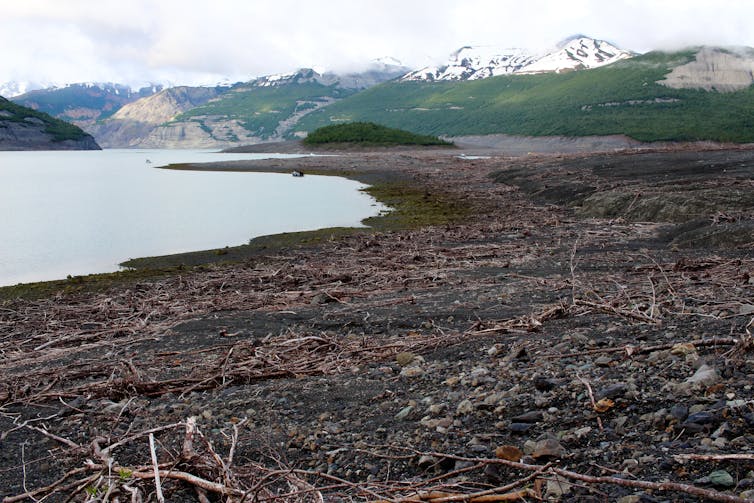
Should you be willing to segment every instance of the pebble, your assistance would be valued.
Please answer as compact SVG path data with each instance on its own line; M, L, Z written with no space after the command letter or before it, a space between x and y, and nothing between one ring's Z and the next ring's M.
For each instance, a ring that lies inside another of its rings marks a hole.
M706 364L702 364L692 376L688 378L685 382L691 384L700 384L705 386L709 386L716 383L720 380L720 377L716 370Z
M608 367L612 364L613 360L611 357L607 356L603 356L598 358L594 362L596 366L601 367Z
M395 419L401 421L403 421L407 420L414 410L414 406L407 406L400 411L395 415Z
M468 399L464 400L457 406L456 413L460 415L465 415L473 412L475 408L472 402Z
M421 376L425 374L425 371L421 367L415 366L411 366L409 367L405 367L401 370L400 375L404 377L412 378Z
M545 492L548 499L553 499L557 500L570 493L573 485L568 480L561 476L555 475L554 477L548 478Z
M414 361L415 357L414 353L408 352L400 352L395 356L396 362L399 366L404 367L408 365Z
M553 389L558 384L554 380L539 376L533 379L533 384L535 389L539 391L549 391Z
M531 411L511 418L512 423L536 423L542 421L544 417L543 412L539 411Z
M680 421L682 421L688 417L689 410L687 406L679 404L674 406L670 408L670 413L672 417Z
M685 356L696 352L696 347L691 343L680 343L675 345L674 345L670 351L671 354L677 356Z
M731 474L724 470L718 470L713 472L708 475L709 483L716 486L725 487L733 487L736 485L734 480Z
M547 458L553 458L562 457L566 452L564 447L554 438L544 438L544 439L537 441L535 448L531 455L534 459Z
M606 387L598 391L594 398L598 400L604 398L613 399L618 398L624 395L628 389L628 384L621 382L619 382Z
M685 423L695 423L701 425L705 425L714 423L716 421L716 417L712 414L708 412L696 412L698 413L693 413L687 416Z
M430 468L438 464L438 460L435 457L427 455L422 455L419 459L417 463L420 468L425 469Z
M507 427L512 433L521 434L528 432L533 426L531 423L512 423Z
M495 455L498 459L502 459L510 461L517 462L521 460L523 453L519 448L511 445L503 445L495 448Z

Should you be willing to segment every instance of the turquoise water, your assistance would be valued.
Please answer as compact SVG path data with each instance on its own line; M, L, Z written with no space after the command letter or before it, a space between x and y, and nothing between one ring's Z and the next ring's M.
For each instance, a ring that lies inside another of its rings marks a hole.
M67 152L0 152L0 285L64 278L69 275L117 271L119 263L132 258L160 255L244 244L255 236L336 226L359 226L362 219L379 213L382 208L369 196L358 190L363 185L343 178L314 176L294 177L282 174L182 171L154 169L170 163L196 162L294 156L258 154L222 154L198 151L131 150L106 150Z

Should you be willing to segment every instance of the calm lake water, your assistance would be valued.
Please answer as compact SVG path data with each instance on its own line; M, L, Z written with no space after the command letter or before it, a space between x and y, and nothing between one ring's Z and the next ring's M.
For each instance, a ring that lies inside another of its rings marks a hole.
M291 156L268 154L223 154L200 151L126 150L71 152L0 152L0 286L33 281L59 279L71 275L117 271L120 263L128 259L245 244L255 236L336 226L359 226L362 219L379 213L382 208L369 196L357 190L364 185L343 178L314 176L299 178L281 174L183 171L163 170L155 167L180 162L202 162Z

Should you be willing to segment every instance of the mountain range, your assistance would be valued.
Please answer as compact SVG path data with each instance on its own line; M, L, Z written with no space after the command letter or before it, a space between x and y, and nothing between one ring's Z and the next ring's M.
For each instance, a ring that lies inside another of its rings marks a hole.
M15 102L72 122L92 134L103 147L184 148L215 148L282 140L304 136L316 127L344 121L367 120L426 134L453 135L493 134L574 135L624 134L641 140L704 139L723 141L754 141L754 128L747 119L752 111L751 85L754 80L754 49L699 47L673 53L654 52L640 55L601 40L579 35L564 40L550 51L539 52L488 47L464 47L453 53L444 64L412 70L393 60L375 61L362 72L338 73L306 68L285 74L270 75L227 86L201 87L151 87L134 91L116 84L99 85L83 84L34 91L14 97Z

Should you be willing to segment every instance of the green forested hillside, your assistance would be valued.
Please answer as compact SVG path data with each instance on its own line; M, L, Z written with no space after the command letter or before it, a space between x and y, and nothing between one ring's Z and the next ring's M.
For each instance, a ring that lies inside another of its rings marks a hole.
M410 145L433 146L451 146L451 143L429 135L418 135L411 132L366 122L355 122L325 126L310 133L303 143L309 145L323 145L336 143L344 143L366 145Z
M247 131L261 138L267 138L274 134L280 123L291 118L296 114L316 108L334 99L338 99L351 95L354 91L332 86L327 86L313 82L295 83L277 86L258 86L247 84L240 85L204 105L192 109L176 117L172 122L197 121L206 129L219 120L237 119Z
M40 126L41 130L50 135L55 142L61 142L67 140L82 140L89 136L77 126L55 118L45 113L41 112L19 105L0 97L0 127L7 127L6 123L15 123L24 125L35 124Z
M524 135L557 135L576 136L624 134L643 141L674 140L710 140L740 142L754 142L754 89L724 93L669 88L657 83L674 67L694 59L694 50L671 54L654 52L602 68L561 74L517 75L462 82L393 82L379 85L312 113L301 120L296 129L309 132L324 125L346 121L371 121L424 134L441 135L503 134Z

